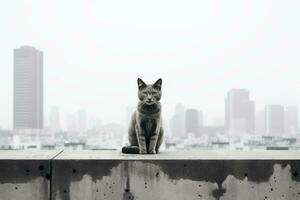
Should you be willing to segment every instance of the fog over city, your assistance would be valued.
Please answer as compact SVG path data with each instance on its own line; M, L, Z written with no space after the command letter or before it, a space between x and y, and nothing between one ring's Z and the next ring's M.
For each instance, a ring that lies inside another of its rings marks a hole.
M228 91L235 88L244 88L250 90L250 99L255 101L255 110L264 110L266 104L277 104L299 106L300 102L299 54L300 40L299 41L300 29L298 25L300 2L296 1L212 1L88 1L6 1L0 8L0 24L1 28L0 41L0 99L0 128L13 129L13 49L25 45L32 46L44 52L44 120L48 123L51 107L55 106L60 109L62 124L66 127L65 122L70 114L77 114L78 110L85 110L88 116L100 120L105 123L113 122L124 123L126 119L126 106L136 106L138 100L136 79L140 77L147 83L155 82L159 77L163 79L162 97L163 115L168 121L174 114L176 103L182 102L186 108L195 108L202 111L205 124L224 125L224 103Z
M180 200L185 199L214 200L300 200L300 0L81 0L0 0L0 200L93 200L97 199L112 200Z

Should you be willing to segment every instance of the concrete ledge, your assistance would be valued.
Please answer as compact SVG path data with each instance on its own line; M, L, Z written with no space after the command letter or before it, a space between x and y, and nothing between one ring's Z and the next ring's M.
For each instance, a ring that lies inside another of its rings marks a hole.
M249 152L237 151L197 151L163 152L157 155L125 155L117 151L0 151L0 200L24 199L83 200L105 199L110 200L131 199L154 200L211 199L234 200L243 199L250 200L277 199L300 200L300 152L294 151L253 151Z
M219 151L210 150L182 151L169 151L161 152L155 155L149 154L142 155L140 154L123 154L118 151L89 150L75 150L73 151L69 150L65 150L54 159L57 160L275 160L300 160L300 151L281 151L273 150L267 151L263 150L251 151L231 151L227 150Z
M217 199L228 200L249 199L253 200L272 199L282 199L295 200L300 198L300 156L299 152L285 151L254 151L248 152L234 151L215 151L163 152L157 155L125 155L118 152L102 151L65 151L53 160L53 187L52 191L54 200L83 199L89 200L100 199L116 200L123 199L163 200L170 199L174 200L191 199Z
M3 150L0 153L0 200L49 200L51 195L50 180L51 177L50 160L56 156L60 151L21 151L17 150L13 151Z

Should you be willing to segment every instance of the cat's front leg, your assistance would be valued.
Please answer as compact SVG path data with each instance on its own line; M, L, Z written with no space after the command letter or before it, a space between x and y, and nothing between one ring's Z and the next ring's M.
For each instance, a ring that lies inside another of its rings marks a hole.
M156 134L150 137L149 148L148 153L151 154L156 154L156 149L155 151L158 137L158 134L154 133Z
M161 118L159 117L156 122L155 125L156 125L155 130L153 134L150 138L148 153L151 154L155 154L159 152L156 152L158 139L159 138L159 134L161 130L162 122L161 123Z
M139 153L142 154L147 154L146 144L144 131L142 130L140 126L137 125L135 126L137 137L139 148Z
M155 132L153 134L150 138L148 152L150 154L156 154L156 147L159 133L160 127L159 123L155 129Z

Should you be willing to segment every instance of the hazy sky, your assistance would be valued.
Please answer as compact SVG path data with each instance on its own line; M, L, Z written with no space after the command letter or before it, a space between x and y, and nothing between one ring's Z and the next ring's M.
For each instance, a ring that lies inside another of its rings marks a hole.
M100 118L103 122L120 121L125 120L125 106L135 105L137 101L136 77L141 77L147 82L155 82L159 77L163 78L163 113L168 118L173 114L175 103L182 102L188 107L194 107L204 111L204 115L208 120L224 115L224 100L226 92L232 88L250 88L251 98L256 101L259 110L267 103L280 103L288 105L300 105L300 28L299 24L300 14L300 1L265 0L233 1L173 1L140 1L80 1L0 0L0 127L12 128L13 72L13 49L22 45L33 45L44 52L44 79L45 111L48 112L50 106L56 105L60 107L63 114L76 113L78 109L86 109L88 113Z

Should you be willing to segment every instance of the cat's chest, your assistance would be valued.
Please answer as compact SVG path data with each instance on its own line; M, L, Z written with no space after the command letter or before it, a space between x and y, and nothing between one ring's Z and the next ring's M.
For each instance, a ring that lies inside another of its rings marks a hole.
M141 127L143 127L143 128L147 133L151 133L154 132L157 125L157 121L155 119L151 118L143 118L145 119L141 120Z
M146 114L139 112L137 112L137 123L139 123L141 127L146 133L148 135L150 135L155 132L156 128L160 122L160 112L152 114Z

